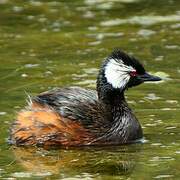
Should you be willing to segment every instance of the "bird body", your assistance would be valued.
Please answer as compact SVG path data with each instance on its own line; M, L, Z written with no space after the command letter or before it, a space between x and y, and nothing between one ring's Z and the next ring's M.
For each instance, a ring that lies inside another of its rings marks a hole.
M31 98L27 107L18 113L17 118L12 127L10 137L10 143L17 145L47 145L70 146L93 145L113 145L131 143L143 137L143 133L140 124L130 108L129 108L124 96L124 91L128 88L140 84L145 81L155 81L160 80L160 78L147 74L141 64L134 58L129 56L120 50L116 50L105 60L100 69L97 79L97 91L85 89L79 87L59 88L42 93L35 97Z

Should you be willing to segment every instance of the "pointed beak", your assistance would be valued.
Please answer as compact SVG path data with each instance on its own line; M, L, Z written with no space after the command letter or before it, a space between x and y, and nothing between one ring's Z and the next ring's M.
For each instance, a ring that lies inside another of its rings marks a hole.
M160 77L151 75L147 73L146 73L142 75L138 75L137 78L142 81L144 82L147 81L161 81L162 79Z

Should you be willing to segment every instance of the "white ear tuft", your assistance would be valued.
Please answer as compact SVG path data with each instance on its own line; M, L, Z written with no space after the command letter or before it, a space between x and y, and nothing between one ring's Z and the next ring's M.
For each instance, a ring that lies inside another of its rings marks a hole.
M134 71L136 70L131 66L126 65L120 60L116 61L115 59L110 59L106 66L105 67L105 76L107 80L107 82L111 84L114 87L112 88L117 88L124 89L128 82L130 78L129 72Z

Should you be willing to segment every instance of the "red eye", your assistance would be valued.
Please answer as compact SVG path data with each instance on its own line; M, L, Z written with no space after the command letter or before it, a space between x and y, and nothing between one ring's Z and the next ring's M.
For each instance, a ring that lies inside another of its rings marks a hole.
M130 76L134 77L138 75L137 71L131 71L130 74Z

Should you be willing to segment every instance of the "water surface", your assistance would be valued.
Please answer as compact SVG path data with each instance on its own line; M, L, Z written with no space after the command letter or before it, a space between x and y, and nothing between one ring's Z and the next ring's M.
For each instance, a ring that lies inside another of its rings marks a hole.
M0 98L0 119L1 123L0 148L0 179L12 178L17 179L42 179L46 178L53 179L65 179L69 178L84 179L180 179L179 167L180 153L179 137L180 101L180 67L179 63L180 59L180 0L114 0L110 1L102 0L35 1L31 0L24 1L20 0L0 0ZM135 112L143 127L145 142L141 144L135 144L126 146L59 149L50 150L38 148L15 148L7 144L8 130L15 117L16 112L25 105L26 93L34 95L54 87L75 85L88 88L94 88L98 69L103 59L117 46L140 59L148 71L162 77L163 81L157 84L151 83L145 84L129 90L126 94L130 105Z

